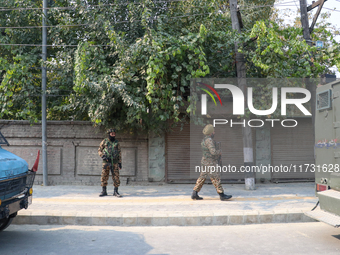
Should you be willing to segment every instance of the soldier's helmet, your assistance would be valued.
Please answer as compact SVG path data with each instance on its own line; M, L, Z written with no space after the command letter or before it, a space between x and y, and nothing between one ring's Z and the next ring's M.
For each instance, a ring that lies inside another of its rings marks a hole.
M115 132L117 131L113 128L107 130L107 134L114 132Z
M214 128L213 125L209 124L205 126L203 130L203 134L206 135L210 135L214 132Z

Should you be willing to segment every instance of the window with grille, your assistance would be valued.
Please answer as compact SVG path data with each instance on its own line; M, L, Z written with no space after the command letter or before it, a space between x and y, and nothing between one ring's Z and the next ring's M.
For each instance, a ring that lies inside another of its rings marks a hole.
M321 111L322 110L331 109L332 107L331 94L331 90L328 90L321 92L317 94L317 110Z

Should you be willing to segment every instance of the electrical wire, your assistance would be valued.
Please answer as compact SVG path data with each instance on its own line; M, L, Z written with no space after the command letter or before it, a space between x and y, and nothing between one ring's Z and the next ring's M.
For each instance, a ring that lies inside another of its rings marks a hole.
M58 25L38 26L16 27L0 27L0 29L25 29L40 28L45 27L49 28L54 27L72 27L81 26L94 25L92 24L72 24L70 25ZM77 47L78 45L51 45L29 44L8 44L2 43L4 44L0 44L0 46L21 46L40 47L44 46L49 47ZM203 14L186 15L180 16L170 17L169 19L188 17L205 15L212 14L210 13L205 13ZM268 7L273 7L273 5L262 5L258 6L251 6L240 10L242 10L259 8ZM182 1L184 0L174 0L172 1L158 1L154 3L184 2ZM88 46L95 47L111 47L113 46L107 45L90 45ZM288 6L284 4L286 4L291 3L296 1L291 1L289 2L283 2L275 5L279 5ZM128 21L123 21L115 22L114 24L128 23L132 21L126 20ZM324 7L324 8L329 10L334 11L340 12L340 11L331 9ZM107 4L110 5L126 5L126 3L122 4ZM132 22L140 22L143 20L136 20ZM41 8L28 8L31 9L43 9ZM26 8L15 8L18 9L28 9ZM51 7L51 9L55 8L59 8L57 7ZM98 6L105 6L103 5L95 5ZM139 3L132 3L135 4L141 4ZM68 8L66 7L60 7L63 8ZM0 11L2 11L1 8Z
M4 9L0 9L0 13L1 11L18 10L23 10L54 9L75 9L79 7L51 7L49 8L20 8ZM292 5L286 5L286 4L294 2L295 1L291 1L289 2L285 2L272 5L267 5L253 6L245 8L241 8L240 10L254 9L259 8L267 7L282 6L292 7ZM45 27L49 28L54 27L67 27L80 26L93 25L91 24L73 24L69 25L54 25L56 26L48 25L43 27ZM0 27L0 29L28 29L37 28L41 28L44 26L28 26L26 27ZM123 3L125 4L112 4L94 5L89 7L101 7L110 6L123 5L127 5L127 3ZM153 3L162 3L181 2L185 2L185 0L176 0L172 1L158 1ZM128 21L123 21L119 22L114 23L116 24L130 22ZM150 7L151 9L154 8L165 8L163 7ZM193 6L196 8L202 8L204 7L198 6ZM139 3L130 3L133 4L141 4ZM4 8L5 7L0 7L0 8Z
M40 28L47 27L45 28L56 27L71 27L82 26L93 25L91 24L73 24L69 25L54 25L38 26L34 26L18 27L0 27L0 29L25 29ZM121 21L123 22L118 22L115 24L120 23L125 23L130 21Z
M83 26L92 25L94 24L74 24L70 25L58 25L36 26L16 27L0 27L0 29L26 29L39 28L48 27L46 28L55 27L70 27L75 26L73 27L79 26ZM181 16L169 17L169 19L179 18L188 17L199 16L211 14L212 13L205 13L201 14L185 15ZM115 22L114 24L128 23L132 21L128 20L127 21L123 21ZM140 22L143 20L135 20L132 22Z
M288 7L294 7L294 5L292 5L288 4L288 2L286 3L282 3L282 4L280 3L272 5L259 5L251 6L244 8L240 8L240 10L256 9L258 8L271 7L279 6Z
M0 44L0 46L23 46L40 47L44 47L42 46L51 47L76 47L79 45L49 45L33 44ZM95 47L111 47L113 46L107 45L90 45L88 46Z
M19 26L7 27L0 27L0 29L29 29L40 28L47 27L45 28L60 27L70 27L85 26L94 25L92 24L72 24L68 25L56 25L36 26L29 26L23 27ZM267 7L273 7L273 5L262 5L258 6L253 6L245 8L240 9L240 10L244 10L260 8ZM41 8L15 8L13 9L0 9L0 11L8 10L35 9L43 9ZM158 1L154 3L182 2L185 0L174 0L172 1ZM195 16L208 14L210 13L207 13L203 14L199 14L184 16L178 16L172 18L177 18ZM289 2L285 2L276 4L276 5L283 6L293 6L291 5L284 5L288 3L295 2L293 1ZM120 21L118 22L113 23L116 24L127 23L131 21ZM133 22L140 22L143 20L136 20ZM118 5L116 4L106 4L109 5ZM55 8L59 8L57 7L51 7L51 9ZM98 6L105 6L103 5L95 5ZM59 7L62 8L69 8L67 7ZM136 4L141 4L139 3L133 3ZM117 4L120 5L124 5L122 4ZM78 8L76 7L71 7L74 8ZM44 9L48 9L50 8L46 8ZM4 8L2 7L0 7L0 8Z
M90 8L99 7L115 6L128 5L130 4L137 5L142 3L130 3L126 2L128 3L110 4L93 5L85 6L78 6L58 7L49 7L45 8L39 7L32 7L18 8L0 7L0 12L3 11L32 10L46 10L44 9L51 10L59 10L76 9L80 7ZM162 3L185 2L186 2L186 0L174 0L170 1L156 1L152 2L155 4ZM274 5L284 5L290 3L295 3L295 1L288 1L290 2L274 3ZM249 7L251 8L270 7L274 6L272 5L260 5L262 6ZM151 8L165 8L163 7L148 7ZM200 6L194 6L198 8L203 8ZM335 0L338 1L340 0ZM240 7L242 6L241 4Z
M291 1L287 2L284 2L274 3L274 5L281 4L295 3L297 2L295 1Z
M340 10L331 9L326 7L323 7L323 8L331 11L340 12Z
M3 11L29 10L60 10L75 9L80 7L74 6L69 6L67 7L46 7L48 8L36 7L18 8L12 8L4 7L0 7L0 12ZM117 6L133 4L136 5L142 3L130 3L126 2L128 3L112 4L104 4L98 5L80 6L83 7L89 8L92 7L98 7ZM154 4L161 3L183 2L186 2L186 0L174 0L170 1L155 1L153 2Z

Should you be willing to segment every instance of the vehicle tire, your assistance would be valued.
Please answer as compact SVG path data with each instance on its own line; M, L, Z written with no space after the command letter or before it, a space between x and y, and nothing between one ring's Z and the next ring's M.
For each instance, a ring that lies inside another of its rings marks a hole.
M11 223L14 217L8 217L10 218L5 218L0 220L0 231L2 231L6 229Z

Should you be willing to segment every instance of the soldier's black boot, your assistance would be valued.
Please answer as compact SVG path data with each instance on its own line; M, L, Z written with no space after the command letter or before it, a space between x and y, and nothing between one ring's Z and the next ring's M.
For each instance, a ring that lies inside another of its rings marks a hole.
M113 196L119 197L123 197L118 193L118 187L116 187L114 188L114 192Z
M220 199L222 201L226 201L230 199L231 197L232 199L232 195L227 195L223 193L219 193Z
M103 196L107 196L107 188L108 187L104 186L102 187L102 191L99 196L102 197Z
M193 191L191 198L194 200L202 200L203 198L198 196L198 192L194 190Z

